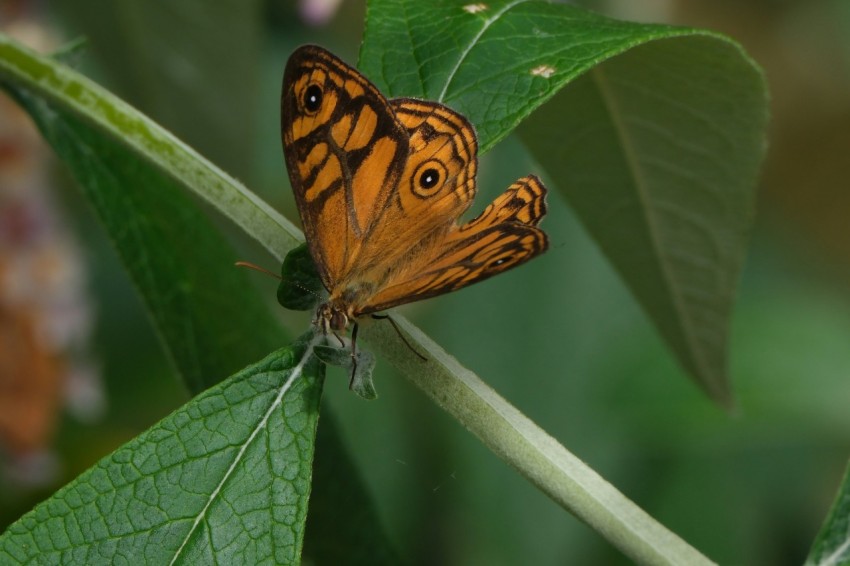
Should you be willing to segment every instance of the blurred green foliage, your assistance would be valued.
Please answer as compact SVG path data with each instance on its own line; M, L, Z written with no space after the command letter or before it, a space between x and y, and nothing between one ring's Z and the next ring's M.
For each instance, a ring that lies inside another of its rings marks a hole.
M480 286L403 309L404 313L514 404L670 529L719 563L801 564L836 492L850 448L850 306L846 210L846 132L850 131L850 15L841 1L689 3L685 0L642 17L717 29L738 40L766 67L775 97L773 155L765 172L759 217L734 316L731 375L739 406L732 416L715 407L686 379L618 278L560 199L551 199L546 227L553 245L547 257ZM176 15L151 2L147 14L103 12L94 1L35 15L60 27L66 37L89 36L91 73L230 171L246 178L255 191L296 219L280 149L277 100L283 64L292 48L307 41L324 45L349 61L355 61L364 8L359 2L346 2L324 27L307 27L290 3L269 3L263 13L247 2L234 29L196 6L176 31L159 24ZM367 404L348 393L345 371L330 369L325 396L391 537L411 564L617 564L625 560L598 536L554 505L379 361L376 374L381 400ZM73 194L64 198L89 251L94 296L99 298L97 344L111 406L106 420L95 425L64 422L55 447L63 463L61 485L187 399L174 380L127 279L90 212ZM479 184L483 203L534 167L520 143L511 137L483 157ZM7 525L54 489L30 492L0 484L0 525ZM196 67L204 72L181 86L169 80L175 63L203 52L201 44L234 55L224 63ZM247 259L267 261L250 243L237 240ZM288 327L302 329L307 319L284 312ZM274 281L257 280L273 304ZM615 3L593 2L597 10L615 10ZM551 279L566 282L559 289L545 283Z

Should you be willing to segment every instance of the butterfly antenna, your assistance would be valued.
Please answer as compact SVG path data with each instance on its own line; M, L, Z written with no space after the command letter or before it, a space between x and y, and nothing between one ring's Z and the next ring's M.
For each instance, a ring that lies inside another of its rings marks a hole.
M249 268L273 277L281 281L287 280L285 278L260 266L249 262L241 261L235 262L235 266ZM314 296L321 301L323 297L311 289L304 286L294 281L289 280L289 282L304 291Z
M357 365L356 343L359 326L355 321L352 330L351 349L352 369L349 384L349 389L353 388L354 381L358 363Z
M395 321L388 315L378 315L372 314L372 318L376 320L385 320L389 321L392 326L405 345L416 355L423 361L427 361L427 358L421 354L412 346L401 332Z
M262 267L252 263L243 261L237 261L234 266L249 268L268 275L282 281L283 277Z

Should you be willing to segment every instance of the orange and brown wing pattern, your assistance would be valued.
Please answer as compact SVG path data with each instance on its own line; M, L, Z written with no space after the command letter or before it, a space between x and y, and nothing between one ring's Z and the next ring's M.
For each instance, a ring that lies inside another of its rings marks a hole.
M514 222L536 227L546 214L546 190L537 176L530 175L520 179L513 184L478 216L460 228L460 233L478 230L501 223Z
M424 220L454 222L471 205L476 193L477 155L478 146L474 129L465 117L445 106L435 102L411 99L394 99L389 101L398 121L408 130L410 142L409 154L398 191L398 202L408 221L417 224ZM433 185L427 186L423 174L430 170L434 171Z
M546 213L546 190L537 177L532 175L518 180L475 219L449 233L444 239L435 241L433 245L422 251L419 257L396 271L383 289L375 294L358 314L366 314L453 291L483 280L522 264L545 251L548 246L548 237L537 225Z
M311 253L326 287L331 290L353 269L364 240L374 227L403 173L408 153L408 131L398 121L383 95L358 72L327 51L317 46L304 46L295 51L288 61L284 75L281 108L282 137L288 171Z
M464 117L439 103L409 99L392 99L389 103L398 121L407 130L409 142L408 156L403 171L387 205L362 248L357 271L350 274L344 284L360 287L364 284L379 288L385 283L389 267L408 262L412 251L426 241L439 239L456 227L457 219L468 209L475 195L475 177L477 170L477 142L473 128Z
M545 212L545 189L534 175L518 180L475 219L459 227L456 222L472 203L476 192L477 142L474 129L465 117L438 103L405 98L388 101L364 76L322 48L307 45L295 51L286 65L281 103L283 143L287 166L311 253L335 307L355 316L449 292L488 278L520 264L543 252L548 244L546 235L536 227Z

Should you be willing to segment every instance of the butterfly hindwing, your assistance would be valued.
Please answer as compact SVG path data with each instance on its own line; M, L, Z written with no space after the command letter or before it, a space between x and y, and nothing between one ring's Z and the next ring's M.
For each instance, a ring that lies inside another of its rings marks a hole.
M416 261L397 271L384 289L374 295L362 313L378 312L385 309L457 290L522 264L548 249L548 239L545 233L536 226L546 213L546 189L534 175L519 179L476 218L452 231L439 244L423 252Z

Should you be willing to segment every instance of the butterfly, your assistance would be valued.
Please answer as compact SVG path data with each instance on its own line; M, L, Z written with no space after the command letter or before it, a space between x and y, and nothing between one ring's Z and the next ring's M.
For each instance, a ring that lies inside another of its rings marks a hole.
M476 218L460 225L457 220L471 205L476 192L477 141L474 129L466 118L441 103L410 98L387 99L366 77L328 51L315 45L300 46L289 58L284 74L281 101L281 124L285 159L310 253L329 296L317 309L315 324L325 334L343 332L353 323L352 342L356 339L358 317L460 289L524 263L547 249L547 236L537 225L546 213L546 189L536 176L530 175L517 180Z

